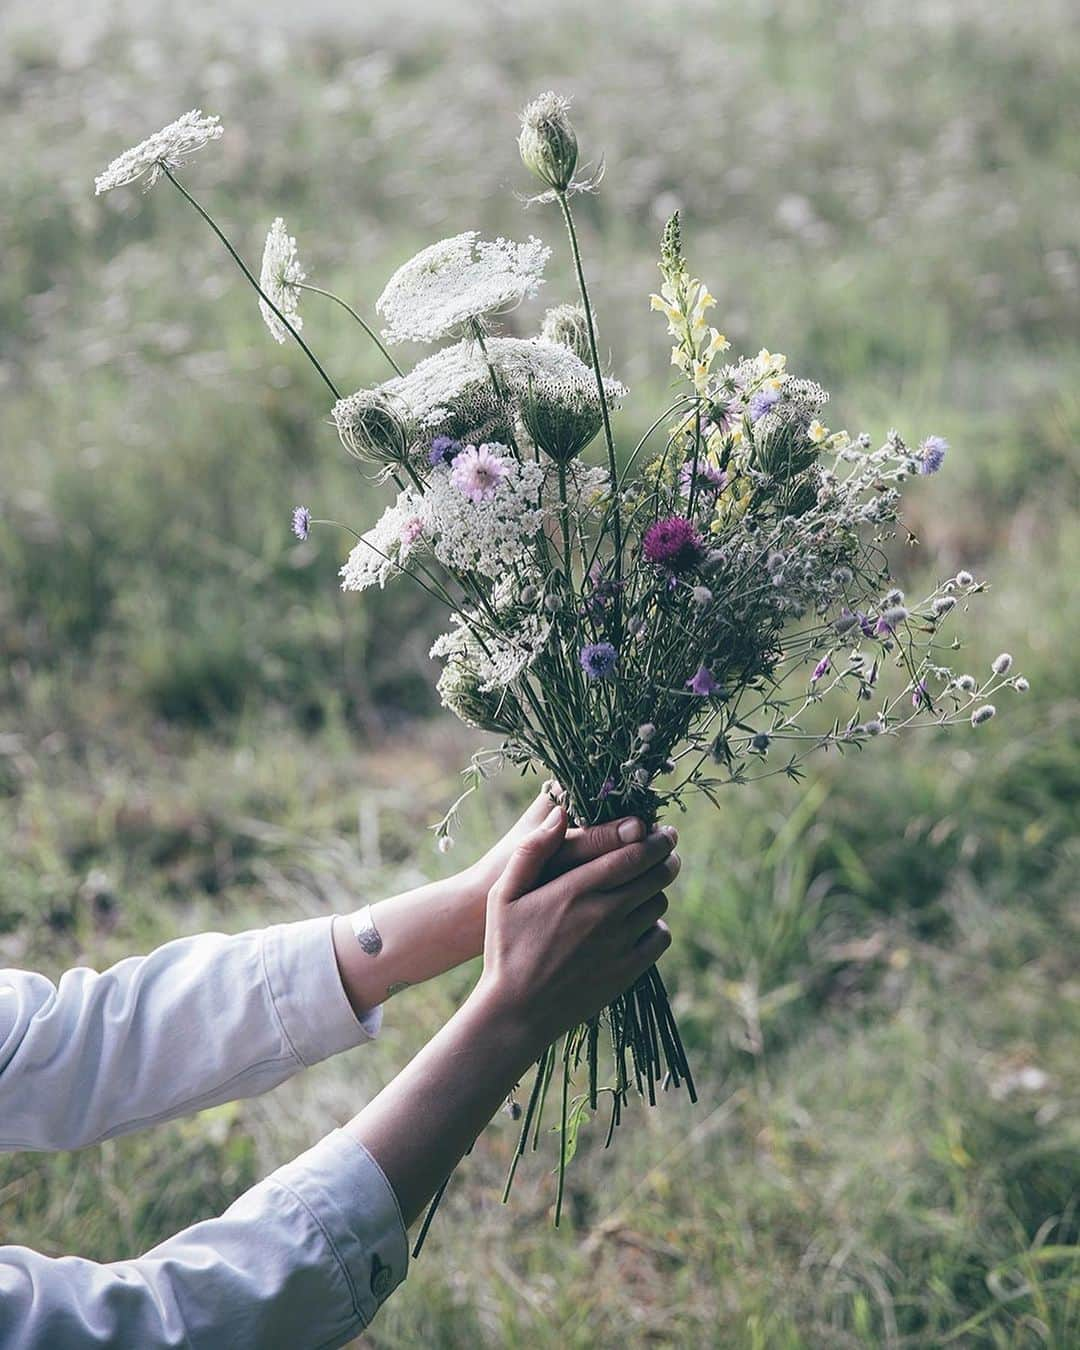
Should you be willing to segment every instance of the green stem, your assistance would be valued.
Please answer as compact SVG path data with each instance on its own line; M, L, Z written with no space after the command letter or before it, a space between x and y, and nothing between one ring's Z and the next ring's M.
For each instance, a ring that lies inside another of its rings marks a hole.
M341 394L319 361L305 341L279 308L265 293L257 280L216 222L194 197L188 192L166 164L162 162L160 168L182 195L204 219L221 241L257 293L294 338L337 400L341 398Z
M323 296L333 301L346 310L351 316L363 329L368 336L374 343L398 376L402 376L403 372L375 332L362 316L350 305L340 297L333 293L320 287L304 282L292 283L298 289L312 292Z
M598 352L594 321L582 264L579 244L567 196L564 190L558 197L569 239L579 289L585 314L590 351L598 392L609 462L613 511L613 527L616 580L621 580L622 544L618 497L618 468L607 400ZM618 614L619 602L616 596L616 609Z

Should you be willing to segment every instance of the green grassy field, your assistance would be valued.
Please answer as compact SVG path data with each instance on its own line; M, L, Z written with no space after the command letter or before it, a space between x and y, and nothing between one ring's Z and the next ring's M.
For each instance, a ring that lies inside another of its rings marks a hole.
M922 544L895 557L900 584L971 567L992 589L961 623L971 670L1010 649L1034 686L988 726L820 761L805 784L747 788L684 819L666 974L697 1070L701 1101L640 1110L608 1154L584 1134L569 1182L568 1220L551 1230L551 1150L522 1171L509 1209L497 1199L515 1128L500 1116L458 1173L422 1258L361 1344L377 1347L1073 1347L1080 1342L1080 1000L1078 623L1080 419L1080 21L1065 0L905 5L642 3L619 15L559 0L404 7L315 4L302 24L281 7L235 1L175 18L153 4L46 17L20 2L0 19L5 165L0 191L0 961L56 973L75 963L103 964L181 933L302 917L394 890L472 856L505 824L529 787L507 776L468 811L456 855L437 856L425 827L443 813L473 742L434 710L428 652L437 617L404 585L358 601L334 585L345 544L325 533L300 546L287 533L294 502L366 527L382 497L338 448L319 381L292 350L275 346L228 258L167 185L93 200L93 176L114 154L194 104L221 114L228 133L185 172L253 260L275 213L296 233L311 279L368 308L390 270L423 242L464 229L540 235L556 248L545 301L572 295L556 219L514 197L529 190L513 144L518 105L549 85L571 92L586 157L608 163L601 193L582 201L582 234L605 347L633 393L619 423L624 445L655 416L669 376L663 323L647 312L659 225L681 205L689 260L717 296L718 321L738 349L772 348L832 389L831 425L949 437L946 470L911 490L906 518ZM476 973L466 970L393 1001L379 1043L253 1101L71 1156L0 1158L0 1240L108 1259L131 1254L205 1215L358 1108L448 1015ZM304 329L344 387L380 377L379 359L340 313L307 296ZM524 335L539 318L537 306L509 318Z

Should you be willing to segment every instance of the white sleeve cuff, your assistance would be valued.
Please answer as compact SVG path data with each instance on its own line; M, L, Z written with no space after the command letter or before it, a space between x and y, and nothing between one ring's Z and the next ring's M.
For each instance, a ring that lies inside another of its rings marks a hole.
M367 1326L381 1305L406 1277L409 1257L408 1240L397 1198L378 1162L348 1130L337 1129L293 1161L276 1170L266 1181L282 1186L300 1200L317 1221L346 1280L361 1326Z
M376 1037L382 1023L381 1004L358 1019L350 1004L340 977L332 939L332 915L268 928L263 935L262 952L268 986L284 1037L299 1061L306 1067Z

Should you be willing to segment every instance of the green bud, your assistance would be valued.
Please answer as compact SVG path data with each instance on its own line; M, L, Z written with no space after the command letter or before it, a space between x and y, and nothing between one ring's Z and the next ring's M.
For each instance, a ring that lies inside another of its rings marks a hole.
M570 349L589 367L592 363L587 321L585 310L581 305L568 303L555 306L547 311L544 317L541 330L541 338Z
M362 390L338 401L331 414L343 444L355 457L386 464L400 464L407 462L411 437L409 429L403 419L387 398L376 390Z
M578 150L577 138L568 116L569 102L551 90L535 98L525 109L521 119L522 125L519 137L519 148L524 165L551 188L560 193L565 192L571 181L577 164Z

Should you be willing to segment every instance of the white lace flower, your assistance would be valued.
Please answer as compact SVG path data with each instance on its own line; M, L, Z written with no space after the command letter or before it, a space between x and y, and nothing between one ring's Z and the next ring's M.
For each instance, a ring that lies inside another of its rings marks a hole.
M265 241L260 279L260 287L284 315L295 330L302 329L303 321L298 312L300 294L299 283L303 282L306 275L298 260L295 238L287 233L283 219L279 216L273 221ZM260 296L259 307L270 333L278 343L285 343L290 332L267 303Z
M453 615L454 628L437 638L430 651L431 658L445 660L468 671L477 691L487 693L503 688L511 683L531 666L545 646L551 634L551 624L547 619L534 613L524 613L513 616L512 627L496 632L474 614Z
M451 569L476 572L497 580L526 553L543 520L544 512L539 501L544 469L532 461L521 462L508 454L506 460L507 473L489 499L473 502L453 484L448 468L436 468L431 476L420 503L426 537L438 560Z
M388 507L373 527L357 542L340 571L342 590L363 591L376 584L383 588L390 576L401 569L409 555L423 536L423 512L415 497L408 492L401 492L394 505Z
M161 175L164 167L174 168L209 142L221 137L223 129L217 116L204 116L200 109L194 109L142 142L115 158L95 180L96 195L136 181L149 173L147 188L152 187Z
M509 309L537 291L550 250L534 237L521 244L500 238L492 242L481 241L474 230L432 244L396 270L375 306L385 321L384 337L392 344L410 340L431 342L459 329L469 321Z

